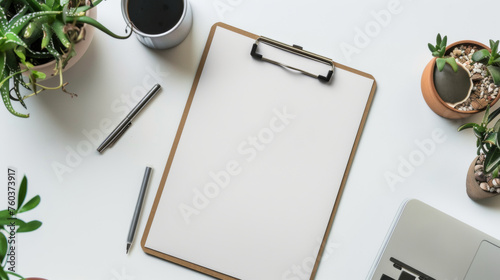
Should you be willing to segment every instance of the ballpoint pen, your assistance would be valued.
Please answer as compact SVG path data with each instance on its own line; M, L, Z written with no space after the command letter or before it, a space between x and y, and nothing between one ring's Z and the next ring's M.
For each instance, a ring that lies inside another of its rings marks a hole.
M97 149L98 152L101 153L118 139L132 123L132 121L135 117L146 105L156 94L159 90L161 86L159 84L155 84L153 87L145 96L131 111L118 125L111 133L102 143Z
M128 255L128 253L130 248L134 237L137 225L145 195L152 168L150 167L146 167L140 192L138 198L134 214L129 231L128 237L127 240L127 246L126 251Z

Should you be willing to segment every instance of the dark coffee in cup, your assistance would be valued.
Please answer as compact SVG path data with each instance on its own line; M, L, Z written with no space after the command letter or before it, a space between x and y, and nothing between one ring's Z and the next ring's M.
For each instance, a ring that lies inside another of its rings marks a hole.
M182 0L128 0L128 11L129 17L133 25L139 30L147 34L159 34L164 33L172 29L181 19L184 9L184 4Z
M159 49L165 49L173 47L181 43L187 37L192 25L192 12L188 0L122 0L122 11L125 19L132 28L140 42L149 47Z

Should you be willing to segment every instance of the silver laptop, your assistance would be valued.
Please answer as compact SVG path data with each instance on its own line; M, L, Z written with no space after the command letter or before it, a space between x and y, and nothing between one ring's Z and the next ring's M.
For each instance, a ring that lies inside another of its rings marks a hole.
M418 200L409 200L404 204L384 245L378 258L375 262L368 279L377 280L482 280L500 280L500 241Z

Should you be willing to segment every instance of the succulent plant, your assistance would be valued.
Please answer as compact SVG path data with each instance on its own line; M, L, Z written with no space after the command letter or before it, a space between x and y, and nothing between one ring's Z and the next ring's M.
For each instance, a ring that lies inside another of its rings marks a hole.
M500 86L500 53L498 50L500 42L499 40L495 41L491 40L488 42L490 43L491 53L487 49L482 49L476 52L472 55L472 59L474 62L478 62L482 63L486 65L488 71L492 77L495 85Z
M51 89L61 89L66 92L65 87L67 83L63 82L62 72L69 60L76 55L74 45L85 37L85 29L82 28L83 24L89 24L115 38L124 39L130 37L132 30L126 36L120 36L112 32L97 21L87 16L86 12L99 4L102 0L87 1L87 6L84 0L0 0L0 91L4 104L11 113L19 117L28 117L28 114L21 114L14 110L11 100L19 101L26 108L24 99L37 94L44 90ZM59 87L49 88L36 83L40 79L46 79L46 74L31 69L36 65L41 64L54 59L56 63L53 75L59 75L60 80ZM32 93L22 96L20 90L21 86L29 89ZM22 75L25 71L29 73L29 81L25 82ZM13 90L15 97L10 94Z
M437 58L436 61L436 65L439 71L442 72L447 62L450 66L451 66L454 72L458 72L458 66L454 58L452 57L445 57L446 48L447 44L447 35L442 38L440 34L438 33L436 40L436 45L432 45L431 43L428 43L428 46L433 56Z
M489 104L486 109L481 123L467 123L459 127L457 131L461 131L465 129L472 128L477 140L476 139L477 153L478 155L482 153L485 154L484 171L487 173L492 173L493 178L497 178L500 168L500 119L496 121L495 125L492 127L487 127L500 113L500 107L490 113L489 110Z

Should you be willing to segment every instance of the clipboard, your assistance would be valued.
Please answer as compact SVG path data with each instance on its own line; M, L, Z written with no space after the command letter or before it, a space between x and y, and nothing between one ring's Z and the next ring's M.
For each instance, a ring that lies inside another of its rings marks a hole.
M144 252L219 279L314 279L324 249L376 88L373 76L334 62L327 58L305 51L299 46L283 44L222 23L216 23L211 30L193 84L156 196L141 242Z

